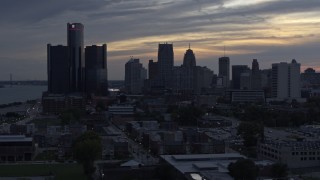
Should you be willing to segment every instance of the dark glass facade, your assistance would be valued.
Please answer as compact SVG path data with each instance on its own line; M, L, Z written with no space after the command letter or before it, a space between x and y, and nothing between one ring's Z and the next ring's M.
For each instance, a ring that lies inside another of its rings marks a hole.
M84 70L85 66L84 53L84 26L80 23L68 23L67 26L67 37L68 45L70 53L70 68L71 72L70 77L70 86L71 92L83 92L84 90L84 83L85 75Z
M162 86L165 88L171 88L172 84L173 69L174 63L174 59L173 44L159 44L158 53L158 74L161 87Z
M47 58L48 65L47 63L48 70L47 68L48 78L48 89L49 93L58 94L62 94L69 93L70 91L70 73L69 52L69 48L66 46L58 45L60 46L51 46L49 43L47 46Z
M233 65L232 68L232 77L233 89L240 89L240 82L241 74L244 73L249 72L250 70L248 66L246 65Z
M230 58L228 57L220 57L219 60L219 76L224 78L223 81L223 83L225 87L229 87L230 75Z
M88 95L93 94L100 96L104 96L108 94L108 86L107 65L107 48L106 44L101 45L103 46L88 46L85 48L85 52L86 74L86 84L86 91Z

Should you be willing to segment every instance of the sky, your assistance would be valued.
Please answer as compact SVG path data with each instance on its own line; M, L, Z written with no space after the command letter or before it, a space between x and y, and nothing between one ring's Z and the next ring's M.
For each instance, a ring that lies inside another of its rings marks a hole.
M47 80L47 65L46 44L50 43L54 45L67 45L67 22L81 22L84 26L85 45L102 44L106 43L108 47L108 75L110 80L119 80L124 79L124 64L132 57L139 58L146 68L149 59L157 60L157 49L159 43L173 43L175 56L175 65L181 65L184 54L190 43L197 60L197 65L206 66L218 74L218 58L225 55L230 57L232 65L244 64L251 66L252 59L258 59L261 69L270 68L272 63L281 62L289 62L295 58L301 65L301 71L310 66L320 71L320 0L315 0L0 0L0 80L8 80L11 72L14 80Z

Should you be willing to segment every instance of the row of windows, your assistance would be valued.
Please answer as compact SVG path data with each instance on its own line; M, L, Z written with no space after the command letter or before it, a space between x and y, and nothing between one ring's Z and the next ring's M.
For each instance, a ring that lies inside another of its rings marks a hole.
M261 146L261 148L272 152L274 153L278 153L278 152L279 151L265 146ZM280 155L282 153L280 152L279 152Z
M298 155L308 155L308 152L292 152L292 154L293 156ZM319 150L318 152L309 152L309 155L317 155L315 154L319 155L320 155L320 154Z
M271 153L266 152L262 151L260 151L261 154L268 157L275 159L279 160L277 159L281 160L279 159L281 158Z
M315 158L317 157L310 157L309 156L309 160L320 160L320 157ZM307 157L301 157L300 160L303 161L307 161L308 159Z

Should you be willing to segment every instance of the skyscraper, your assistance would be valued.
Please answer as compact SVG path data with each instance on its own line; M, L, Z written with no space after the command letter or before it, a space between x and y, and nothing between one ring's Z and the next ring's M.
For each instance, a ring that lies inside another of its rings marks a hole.
M83 35L84 26L80 23L68 23L67 26L67 40L70 53L70 70L71 68L70 77L70 86L71 92L83 92L84 90L84 85L85 75L84 70L85 66L84 53L84 33Z
M241 73L240 76L240 88L238 89L245 90L250 90L251 88L251 83L252 79L251 74L250 72L243 72L245 73Z
M159 44L158 53L158 76L160 83L159 83L162 87L167 88L171 88L172 86L172 79L173 73L174 59L173 44L169 44L165 43L167 44Z
M229 87L230 77L230 61L229 57L220 57L219 60L219 76L223 78L223 86L227 88Z
M69 47L60 45L56 46L51 46L51 44L47 44L47 63L48 85L48 91L49 93L58 94L65 94L70 92L70 81L69 77L70 73L69 54Z
M194 94L200 94L204 92L211 86L213 78L213 71L212 71L206 67L204 67L196 66L196 59L195 55L191 49L189 47L184 56L183 64L182 65L178 67L174 67L173 88L174 91L178 93L187 95Z
M101 46L97 46L95 45L91 46L87 46L85 49L85 55L86 73L85 82L86 88L86 92L88 95L93 94L100 96L105 96L108 94L108 90L107 61L107 46L108 45L104 44Z
M142 93L143 83L147 76L147 71L142 65L139 61L139 59L135 59L131 58L125 65L125 87L128 93L131 94L138 94Z
M248 73L249 71L249 69L247 65L233 65L232 68L232 81L233 87L231 88L236 89L240 89L240 84L241 74L244 73Z
M189 48L186 52L184 56L183 65L183 66L188 67L192 67L196 66L196 60L195 56L193 52L190 48L189 46Z
M197 94L201 94L203 93L210 88L212 83L214 72L208 68L207 67L203 67L197 66L195 67L194 68L194 81L193 85L194 87L194 93Z
M261 82L261 73L259 68L259 64L257 60L258 59L253 59L252 63L251 78L251 88L255 90L259 90L262 89Z
M151 80L153 80L157 77L158 73L158 63L153 61L154 60L149 60L148 68L149 72L148 70L149 76L147 77Z
M300 64L295 61L294 58L290 64L284 62L273 64L272 65L272 97L274 98L281 99L285 99L289 98L291 99L296 98L300 98L301 97L300 76Z
M195 86L194 88L194 86L196 66L196 60L195 56L193 52L189 47L184 56L183 64L182 65L178 67L174 67L172 81L173 81L172 86L173 89L177 92L185 94L190 94L194 93Z

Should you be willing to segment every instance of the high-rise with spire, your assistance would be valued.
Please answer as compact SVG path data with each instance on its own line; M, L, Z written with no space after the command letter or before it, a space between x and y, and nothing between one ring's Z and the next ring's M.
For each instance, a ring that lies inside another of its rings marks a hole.
M180 79L181 83L181 89L185 89L183 90L186 91L192 92L194 89L195 80L194 76L195 72L196 62L195 54L193 52L190 48L190 43L189 45L189 49L185 52L183 63L181 67L182 75Z
M212 82L213 75L213 71L212 71L206 67L204 67L196 66L196 58L194 53L192 49L190 49L190 45L189 44L189 49L187 49L185 54L184 57L182 66L174 67L173 85L173 89L175 92L187 95L196 94L200 94L205 90L209 88Z
M190 48L190 44L189 43L189 48L186 52L184 56L183 65L183 66L187 67L191 67L196 66L196 60L195 56L193 52Z
M252 63L251 78L251 89L258 90L262 89L261 84L261 73L259 68L259 64L257 60L258 59L253 59Z
M230 81L230 58L225 56L224 57L220 57L219 60L219 77L222 77L223 79L223 86L227 88L229 87Z

